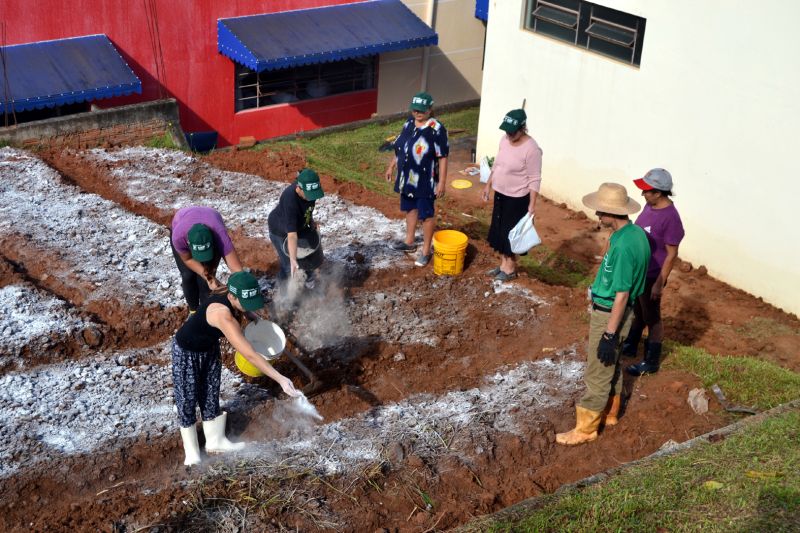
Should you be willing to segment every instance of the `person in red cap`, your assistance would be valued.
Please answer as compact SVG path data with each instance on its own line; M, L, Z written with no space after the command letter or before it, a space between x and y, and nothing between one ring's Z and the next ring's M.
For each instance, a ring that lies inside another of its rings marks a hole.
M671 199L673 184L671 174L663 168L656 168L651 170L642 178L633 181L641 191L646 203L635 223L645 231L651 248L651 257L648 268L644 293L634 303L634 319L623 347L623 355L633 357L637 355L639 343L645 326L649 329L643 361L625 368L627 373L634 376L658 372L660 365L660 360L663 337L663 325L660 312L662 294L677 257L679 245L685 234L680 215Z

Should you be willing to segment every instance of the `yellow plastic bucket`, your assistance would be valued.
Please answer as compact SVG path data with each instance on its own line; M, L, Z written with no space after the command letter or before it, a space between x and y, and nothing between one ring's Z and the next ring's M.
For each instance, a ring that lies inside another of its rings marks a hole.
M463 233L455 230L440 230L433 234L433 265L434 273L438 275L457 275L462 274L468 241L468 237Z
M278 325L272 322L265 320L261 320L256 323L251 323L246 326L244 333L246 339L250 342L254 349L268 361L278 358L282 353L286 345L286 338L284 333ZM237 367L241 372L250 377L259 377L264 375L260 370L251 363L237 350L234 359Z

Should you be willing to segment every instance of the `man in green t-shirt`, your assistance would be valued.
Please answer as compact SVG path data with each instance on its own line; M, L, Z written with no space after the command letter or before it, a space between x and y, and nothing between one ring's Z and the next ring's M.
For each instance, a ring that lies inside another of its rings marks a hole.
M639 204L628 196L624 186L613 183L603 183L596 192L584 196L582 204L595 211L602 225L612 229L608 247L591 289L591 312L587 364L584 378L586 392L576 406L576 427L570 431L556 435L556 442L565 445L574 445L595 440L601 422L606 426L616 425L621 401L621 384L619 362L620 333L629 331L633 303L644 290L647 269L650 258L650 247L645 231L630 222L628 215L638 212L640 208Z

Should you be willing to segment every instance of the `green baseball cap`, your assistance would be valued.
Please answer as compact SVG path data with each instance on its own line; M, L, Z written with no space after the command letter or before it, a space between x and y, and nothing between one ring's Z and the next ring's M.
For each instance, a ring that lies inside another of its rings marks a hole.
M318 174L313 170L308 168L301 171L298 176L297 181L298 184L302 189L307 200L312 201L318 200L324 196L324 194Z
M526 112L522 109L514 109L506 114L500 126L500 129L510 134L515 133L525 126L527 117Z
M214 258L214 251L213 236L211 231L207 226L198 223L192 226L188 232L187 236L192 258L200 262L207 262Z
M243 308L247 311L255 311L264 307L264 301L257 279L250 273L245 271L241 271L233 274L229 277L227 286L229 292L235 296Z
M434 102L432 96L425 92L420 92L413 96L411 100L410 109L413 111L428 111L432 107Z

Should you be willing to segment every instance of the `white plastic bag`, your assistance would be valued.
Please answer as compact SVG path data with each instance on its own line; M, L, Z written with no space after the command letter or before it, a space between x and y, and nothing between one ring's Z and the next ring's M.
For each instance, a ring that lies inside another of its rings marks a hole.
M488 157L484 156L481 160L480 165L480 183L487 183L489 179L491 172L491 168L489 164Z
M541 244L541 240L533 224L533 217L530 213L526 213L509 233L509 238L511 250L514 254L520 254L525 253L537 245Z

